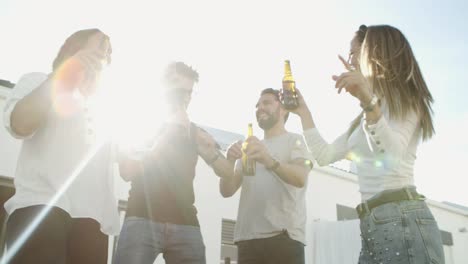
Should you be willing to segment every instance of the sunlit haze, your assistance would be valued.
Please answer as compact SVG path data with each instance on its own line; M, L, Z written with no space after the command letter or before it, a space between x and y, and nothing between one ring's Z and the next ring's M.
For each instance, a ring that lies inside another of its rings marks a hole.
M194 67L200 73L200 82L196 85L189 111L192 120L200 124L245 134L249 122L254 123L254 135L263 136L255 121L255 104L261 90L268 87L280 88L284 60L289 58L297 85L309 104L321 134L330 141L345 131L351 121L360 112L359 103L349 94L337 94L331 76L345 71L337 56L347 56L351 38L360 25L389 24L398 27L408 38L430 89L436 102L434 106L436 131L435 137L419 147L415 171L416 186L431 199L468 204L466 162L468 158L468 93L463 80L468 68L466 57L468 36L466 32L468 6L465 1L434 1L431 5L426 1L330 1L126 1L109 1L85 0L73 2L54 0L33 1L17 0L1 0L0 5L0 28L2 35L0 54L0 78L16 82L22 74L29 72L50 72L52 62L65 38L76 30L97 27L110 36L113 52L111 65L106 71L99 96L96 100L96 110L101 119L101 129L124 144L129 145L149 136L165 118L163 102L160 94L162 69L170 61L181 60ZM286 126L290 131L298 133L302 131L298 118L293 116Z

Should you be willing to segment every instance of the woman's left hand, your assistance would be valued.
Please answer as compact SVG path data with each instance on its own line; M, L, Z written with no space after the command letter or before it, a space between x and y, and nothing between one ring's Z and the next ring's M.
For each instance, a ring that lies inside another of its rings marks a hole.
M344 89L359 100L362 103L367 104L371 100L372 96L372 92L368 83L366 79L361 72L356 70L352 70L352 68L340 55L339 57L340 59L345 66L349 71L345 72L340 75L333 75L332 78L336 83L334 88L337 88L339 94Z

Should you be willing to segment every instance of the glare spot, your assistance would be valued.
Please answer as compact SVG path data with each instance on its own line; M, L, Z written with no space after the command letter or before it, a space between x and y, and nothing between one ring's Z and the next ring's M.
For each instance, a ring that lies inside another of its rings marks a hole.
M355 154L354 152L350 152L347 156L347 159L357 163L361 162L361 161L360 157Z
M88 163L94 156L97 152L103 145L102 143L99 143L87 153L87 155L79 163L68 178L57 191L53 197L49 201L45 203L46 205L32 221L27 227L23 230L12 244L5 255L0 259L0 264L4 264L9 263L12 258L16 255L23 245L27 242L29 238L45 218L50 210L56 205L59 200L77 178Z

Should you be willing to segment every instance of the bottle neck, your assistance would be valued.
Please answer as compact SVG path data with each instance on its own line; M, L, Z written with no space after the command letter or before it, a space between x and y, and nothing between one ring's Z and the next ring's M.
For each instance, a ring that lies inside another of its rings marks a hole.
M248 126L247 137L249 137L253 136L253 128L251 123L250 122Z
M287 76L292 76L292 72L291 69L290 64L285 64L284 69L284 75Z

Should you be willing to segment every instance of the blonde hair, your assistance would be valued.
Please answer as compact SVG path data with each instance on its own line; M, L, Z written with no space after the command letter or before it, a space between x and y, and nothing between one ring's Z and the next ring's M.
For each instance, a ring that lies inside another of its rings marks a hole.
M360 70L367 79L373 90L374 94L385 101L389 109L389 119L405 120L407 114L413 111L419 115L423 141L429 139L435 134L432 117L433 113L432 106L433 98L425 82L418 64L408 41L400 30L388 25L366 26L365 36L362 42L360 58L359 57ZM362 114L352 122L349 132L352 132L359 124ZM360 31L356 32L356 37L358 37L362 27L361 25Z

